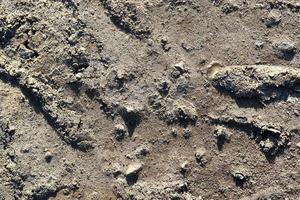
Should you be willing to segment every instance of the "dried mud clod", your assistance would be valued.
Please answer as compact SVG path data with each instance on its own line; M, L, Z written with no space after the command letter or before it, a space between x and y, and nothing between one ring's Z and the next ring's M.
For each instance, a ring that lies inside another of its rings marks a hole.
M202 199L197 196L192 195L189 190L190 190L190 187L188 183L184 181L180 180L175 180L171 179L173 180L166 180L162 182L158 183L157 183L150 181L139 181L130 187L131 188L117 187L115 189L115 194L120 197L120 198L125 199L133 198L138 200L147 199L151 193L151 197L152 197L156 199L175 199L182 200L189 199L193 200Z
M133 1L108 0L101 0L101 2L104 7L107 11L109 16L110 16L111 20L118 28L139 38L143 38L147 37L151 34L150 30L150 24L147 18L147 13L145 8L143 4L141 3L137 3Z
M150 95L148 102L150 106L154 111L159 118L169 124L177 124L181 126L186 127L190 125L195 125L198 119L198 114L196 109L194 105L190 102L182 99L174 100L168 98L164 99L156 95L152 95L151 97Z
M136 183L138 179L139 172L142 170L143 166L143 164L139 162L137 162L129 164L125 172L126 180L129 185L132 185Z
M55 177L53 179L52 177L47 179L45 178L42 179L39 184L36 184L36 185L32 187L27 189L24 193L25 193L24 198L26 198L30 200L47 199L54 197L59 193L57 192L63 191L71 193L74 193L77 189L78 191L79 187L77 183L65 184L60 183Z
M177 123L182 126L186 127L188 125L195 125L196 122L198 118L198 115L196 109L193 104L187 101L183 100L176 100L173 105L173 109L170 110L166 112L165 117L166 121L169 123L174 124L172 123Z
M268 123L253 119L249 119L246 117L231 116L226 114L219 116L212 114L208 115L208 120L214 124L227 126L227 127L245 132L252 138L257 142L261 149L269 160L273 160L277 156L284 152L284 150L289 147L289 143L291 139L291 133L281 127L276 127L272 123Z
M296 69L291 69L287 67L279 66L269 66L260 65L256 66L237 66L219 67L211 71L211 75L210 73L212 83L219 91L228 93L235 98L240 99L247 99L256 101L260 102L264 104L270 103L275 101L279 101L286 100L290 96L299 96L300 75L300 71Z
M10 62L9 59L2 58L0 65L0 75L2 80L9 83L17 86L28 99L31 106L35 109L43 114L46 120L50 126L54 128L62 139L69 144L75 148L79 149L83 151L87 151L93 148L92 142L93 143L92 139L86 131L82 131L77 128L80 122L76 121L80 118L80 115L73 112L69 112L65 111L60 107L59 103L59 99L62 98L59 93L48 85L38 78L33 76L26 76L26 71L20 67L20 62Z
M282 9L280 10L286 9L290 10L292 12L298 13L300 11L300 7L299 3L289 1L285 0L279 0L281 1L274 0L270 0L266 3L270 6L271 9Z

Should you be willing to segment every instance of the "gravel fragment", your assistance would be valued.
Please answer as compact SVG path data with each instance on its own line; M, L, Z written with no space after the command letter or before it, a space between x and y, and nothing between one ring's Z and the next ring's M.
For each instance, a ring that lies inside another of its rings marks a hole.
M124 125L120 124L117 124L115 127L114 132L114 136L116 140L120 141L124 139L126 135L127 131L127 130Z
M202 148L198 148L195 153L195 156L197 163L201 165L202 166L204 166L207 162L206 156L207 154L207 150L205 148L201 147Z
M295 53L296 48L294 44L290 42L284 41L276 45L277 51L277 53L278 57L286 60L292 60L296 52Z
M243 187L245 183L249 180L249 176L244 168L239 168L232 170L231 174L237 186L239 186Z
M53 154L49 151L48 150L45 154L45 158L46 162L50 163L53 157Z
M276 26L281 22L281 14L279 10L276 10L274 9L270 11L267 17L263 20L265 23L267 27L271 27Z
M125 176L128 176L126 177L136 175L141 171L143 166L142 163L138 162L134 162L134 163L129 164L125 172Z

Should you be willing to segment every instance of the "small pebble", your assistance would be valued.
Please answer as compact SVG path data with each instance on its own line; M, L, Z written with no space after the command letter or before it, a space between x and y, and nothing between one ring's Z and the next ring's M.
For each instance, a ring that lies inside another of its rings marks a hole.
M50 163L53 157L53 154L49 151L48 150L45 154L45 158L46 162Z
M225 143L229 143L230 142L232 133L230 132L225 128L221 126L220 126L216 128L214 132L214 136L216 137L217 141L218 149L221 150L222 150L223 147Z
M126 135L127 131L127 130L124 125L120 124L117 124L115 127L114 131L114 135L116 139L117 140L119 141L124 139Z
M256 40L255 45L257 49L262 49L264 46L264 42L262 41L257 41Z
M171 49L171 45L170 47L168 37L162 37L161 41L162 47L164 51L168 51Z
M138 162L133 163L129 164L125 173L125 176L130 176L138 174L142 169L143 166L142 163Z
M270 27L278 25L281 21L281 13L277 10L271 10L266 19L264 20L267 27Z
M185 129L183 133L184 140L185 139L189 139L191 137L191 133L190 129Z
M73 34L69 36L71 37L68 38L68 41L69 43L74 45L74 44L78 43L78 39L79 39L82 33L82 31L77 31Z
M178 133L176 129L172 129L171 132L171 134L175 139L178 135Z
M180 62L174 65L173 70L171 73L171 77L175 79L178 79L182 74L183 76L183 74L188 72L188 69L183 61Z
M21 45L23 46L20 46L18 50L20 57L24 59L28 59L32 58L36 56L36 52L30 49L28 49L25 45Z
M160 82L158 86L158 90L161 95L164 96L168 95L170 87L170 83L171 85L170 81L166 80L164 80Z
M249 178L249 177L244 169L236 169L232 171L231 174L233 178L236 183L236 185L240 186L244 186L243 185Z
M292 60L295 54L296 47L292 43L288 42L282 42L277 45L278 57L281 58L285 59L286 60Z
M183 174L189 171L189 165L190 167L189 161L187 161L183 162L180 166L180 170L182 174L183 172Z
M263 141L262 140L259 144L263 152L268 153L275 147L274 141L273 143L270 139L266 139L268 140Z
M206 160L205 158L206 154L206 149L202 147L198 149L197 149L195 153L195 155L197 163L199 163L201 165L205 165L207 161Z
M193 50L193 47L192 46L188 44L183 42L181 45L182 48L187 52L189 52Z

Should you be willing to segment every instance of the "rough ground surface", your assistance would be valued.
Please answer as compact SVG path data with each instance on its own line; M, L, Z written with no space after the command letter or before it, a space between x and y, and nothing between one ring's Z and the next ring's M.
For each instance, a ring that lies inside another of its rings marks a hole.
M0 200L75 200L121 199L140 200L156 199L185 200L263 200L300 200L300 4L298 0L0 0Z

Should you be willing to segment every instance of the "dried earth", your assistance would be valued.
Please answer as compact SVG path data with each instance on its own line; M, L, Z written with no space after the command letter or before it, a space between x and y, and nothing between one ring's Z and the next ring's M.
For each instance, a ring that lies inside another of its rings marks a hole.
M0 0L0 200L157 200L296 200L300 198L300 2L296 0Z

